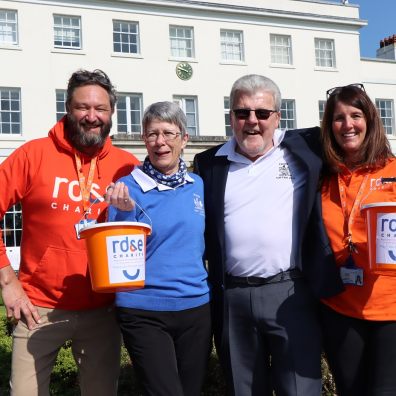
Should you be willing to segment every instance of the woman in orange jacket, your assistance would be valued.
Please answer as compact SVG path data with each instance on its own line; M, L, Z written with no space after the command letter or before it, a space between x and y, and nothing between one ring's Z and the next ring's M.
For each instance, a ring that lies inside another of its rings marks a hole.
M396 200L396 183L383 184L383 178L392 178L396 176L396 160L392 153L380 118L374 105L366 93L362 84L352 84L327 91L328 98L322 124L322 139L325 159L327 166L322 183L322 210L324 223L345 290L336 296L322 300L322 319L325 350L340 396L353 396L396 395L396 271L378 275L370 270L367 237L367 227L362 206L371 203Z

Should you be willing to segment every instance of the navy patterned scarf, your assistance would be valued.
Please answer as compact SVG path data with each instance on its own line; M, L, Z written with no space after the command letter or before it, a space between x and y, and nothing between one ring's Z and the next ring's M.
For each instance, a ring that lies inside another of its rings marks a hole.
M150 161L148 156L144 159L143 168L143 172L145 173L154 180L158 183L164 185L174 188L184 184L186 173L187 175L187 167L184 161L180 157L179 162L179 168L177 172L171 175L165 175L154 168Z

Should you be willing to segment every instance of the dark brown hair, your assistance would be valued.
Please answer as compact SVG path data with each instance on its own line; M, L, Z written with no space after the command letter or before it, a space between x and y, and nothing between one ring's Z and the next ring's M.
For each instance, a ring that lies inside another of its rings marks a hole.
M83 86L90 85L99 85L108 92L109 98L112 112L114 110L117 99L115 89L106 73L99 69L96 69L91 72L86 70L79 70L73 73L69 80L67 90L66 107L68 111L68 109L74 92L76 88Z
M389 142L386 137L382 122L375 106L364 90L356 85L349 85L336 88L330 95L327 101L321 127L321 136L323 147L324 158L329 172L339 172L339 163L345 163L343 151L336 141L332 129L332 125L335 107L338 102L355 107L361 110L365 117L367 130L364 141L358 150L357 161L354 165L366 165L370 168L379 168L384 166L388 158L393 157Z

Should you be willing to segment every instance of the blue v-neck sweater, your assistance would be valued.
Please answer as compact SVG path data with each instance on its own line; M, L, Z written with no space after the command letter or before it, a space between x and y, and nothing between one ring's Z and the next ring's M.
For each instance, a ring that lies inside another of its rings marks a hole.
M116 306L156 311L176 311L194 308L209 302L210 296L206 270L203 263L205 217L203 205L203 184L201 178L193 173L188 175L195 180L173 189L161 190L154 188L144 192L131 174L119 180L127 185L130 195L144 210L151 220L152 224L137 206L132 212L120 211L113 207L109 207L109 221L135 221L152 225L152 234L147 237L146 258L146 272L145 287L141 289L116 293Z

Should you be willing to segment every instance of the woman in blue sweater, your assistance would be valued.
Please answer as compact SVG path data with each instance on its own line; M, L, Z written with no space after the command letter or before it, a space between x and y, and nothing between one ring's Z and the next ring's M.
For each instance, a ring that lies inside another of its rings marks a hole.
M205 216L203 204L203 183L199 176L188 173L185 163L180 156L188 140L185 113L173 102L157 102L146 108L143 119L143 137L148 154L142 166L136 167L131 174L121 179L108 192L109 200L112 205L109 209L109 221L137 221L152 225L152 234L147 239L145 288L137 290L116 293L116 302L119 321L125 344L146 394L158 396L199 396L204 379L211 344L210 295L203 258L204 250L204 230ZM129 204L129 195L138 204L131 210L125 210Z

